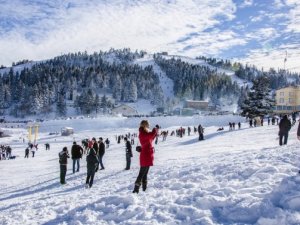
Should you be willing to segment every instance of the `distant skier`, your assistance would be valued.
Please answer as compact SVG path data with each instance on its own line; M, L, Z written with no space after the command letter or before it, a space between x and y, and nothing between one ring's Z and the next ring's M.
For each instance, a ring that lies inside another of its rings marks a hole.
M252 129L253 125L253 120L251 118L249 121L249 125Z
M238 122L238 129L241 129L241 124L242 123Z
M59 154L60 171L60 183L62 184L66 184L65 179L66 174L67 170L67 158L70 158L67 147L64 147L62 151Z
M82 158L83 152L83 148L74 141L71 149L71 154L73 162L73 175L75 172L75 164L77 164L77 168L76 172L79 172L80 168L80 159Z
M132 147L130 142L126 137L124 138L125 144L126 160L126 166L125 170L129 170L131 165L131 157L133 157L132 151Z
M281 120L279 124L279 145L284 145L282 144L286 145L288 140L288 134L291 128L291 124L290 120L289 120L287 115L284 115L284 116ZM284 139L284 143L282 143L283 137Z
M90 149L86 158L87 164L87 173L86 184L86 188L90 187L91 188L93 184L94 176L99 163L99 161L95 150L93 149L94 148Z

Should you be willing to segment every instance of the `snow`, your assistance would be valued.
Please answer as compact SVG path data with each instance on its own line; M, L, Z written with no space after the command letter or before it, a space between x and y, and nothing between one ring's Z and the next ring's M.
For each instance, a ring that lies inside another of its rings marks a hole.
M20 138L25 137L27 130L20 128L3 128L13 133L12 137L2 138L1 143L11 144L14 154L18 156L15 160L0 161L1 178L0 183L0 224L106 224L241 224L273 225L278 224L300 224L300 177L298 173L300 155L299 142L296 137L297 126L292 127L287 146L278 147L278 126L266 126L251 128L244 122L241 130L229 131L226 125L229 121L244 121L238 116L200 117L171 117L149 118L151 127L158 123L165 129L172 130L180 126L195 125L202 123L205 127L205 141L199 142L196 135L192 132L192 136L170 137L163 143L160 137L155 153L155 165L150 169L147 190L138 194L131 193L139 169L138 154L135 150L131 170L125 172L125 155L124 144L117 144L113 135L137 131L138 123L142 118L104 118L68 120L52 120L41 123L38 139L39 149L34 158L23 159L25 146ZM65 146L70 149L73 140L80 141L83 137L108 137L112 142L104 157L105 170L96 173L94 185L91 189L85 189L86 163L84 158L81 162L80 173L72 174L71 160L69 160L67 175L67 185L61 187L59 180L58 152ZM76 131L73 136L65 137L47 134L52 130L59 129L70 125ZM51 146L50 151L45 151L44 145L47 141ZM216 132L218 126L224 126L224 131Z
M150 113L156 111L156 107L152 104L151 104L150 100L140 99L139 98L136 102L132 103L127 103L125 104L131 107L132 107L137 110L137 112L141 115L150 115Z
M31 69L31 67L38 63L46 62L44 61L32 61L27 63L26 63L11 67L7 67L7 68L0 69L0 75L5 74L3 73L7 73L9 72L12 67L13 69L13 70L15 73L18 72L20 73L22 70L26 68Z
M153 70L159 77L161 87L163 91L164 95L166 99L168 98L173 99L174 97L174 93L173 88L174 84L172 80L169 78L167 76L154 61L153 56L152 54L145 54L143 58L140 58L134 61L134 64L137 64L143 67L143 68L147 66L153 66Z

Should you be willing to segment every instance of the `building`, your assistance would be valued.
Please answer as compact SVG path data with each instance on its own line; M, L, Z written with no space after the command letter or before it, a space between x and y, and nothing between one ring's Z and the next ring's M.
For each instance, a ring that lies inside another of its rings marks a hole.
M281 114L286 113L290 113L298 111L300 111L300 86L291 86L276 90L276 98L275 113Z
M131 116L136 115L138 114L137 110L132 107L131 107L127 105L123 104L121 105L116 107L111 110L112 114L120 114L124 116Z
M207 111L209 110L209 102L207 101L200 101L190 100L186 100L185 103L185 108L198 109L196 110Z
M74 132L73 128L69 127L65 127L61 129L61 135L64 136L69 136L73 134L74 134Z

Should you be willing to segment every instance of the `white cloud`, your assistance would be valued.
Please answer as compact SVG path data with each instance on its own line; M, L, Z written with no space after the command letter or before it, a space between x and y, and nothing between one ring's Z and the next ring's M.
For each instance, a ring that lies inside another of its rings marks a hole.
M200 32L219 23L218 17L229 20L234 19L235 6L231 0L225 0L221 2L217 0L147 0L117 0L113 1L81 0L72 0L66 1L54 0L44 5L38 0L25 1L13 0L0 5L0 19L14 22L8 26L8 32L0 28L0 64L7 64L24 58L38 60L49 58L63 53L86 50L90 52L109 49L111 47L118 48L129 47L133 49L144 49L153 52L174 49L177 40L195 31ZM194 39L195 44L202 44L203 40L198 41Z
M243 8L248 7L253 5L254 1L253 3L253 0L244 0L244 2L238 7Z
M288 15L289 21L286 32L291 32L300 33L300 2L297 0L286 0L285 4L291 7L291 9Z
M293 72L299 72L300 70L299 62L300 58L300 45L298 44L291 44L287 45L280 45L279 47L275 48L269 47L271 48L264 48L250 51L249 55L247 57L240 59L236 59L238 60L248 64L255 65L259 68L264 68L264 70L267 70L271 68L275 68L276 69L280 68L284 68L284 60L286 57L286 51L287 53L287 60L285 64L285 68Z

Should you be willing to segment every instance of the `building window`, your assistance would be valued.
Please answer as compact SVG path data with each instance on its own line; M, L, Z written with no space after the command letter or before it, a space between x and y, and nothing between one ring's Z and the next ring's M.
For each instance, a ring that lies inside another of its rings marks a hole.
M284 92L280 92L280 96L284 96Z
M277 106L277 110L282 110L282 106Z
M295 95L294 94L293 92L289 92L289 96L291 97Z
M294 99L293 98L289 98L289 103L294 103Z
M287 110L292 110L292 107L291 106L287 106Z
M284 103L284 98L280 98L279 103Z

